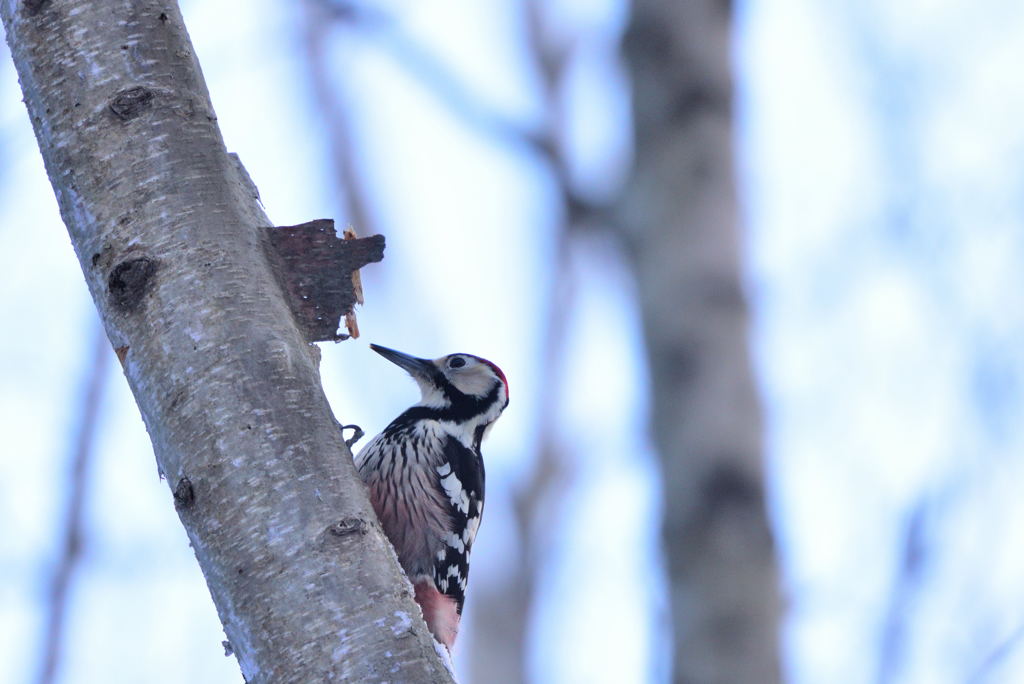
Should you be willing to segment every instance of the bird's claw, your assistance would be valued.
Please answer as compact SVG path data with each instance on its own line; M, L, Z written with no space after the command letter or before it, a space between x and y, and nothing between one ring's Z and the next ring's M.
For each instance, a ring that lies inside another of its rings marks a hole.
M351 437L345 440L346 446L350 448L364 436L364 431L357 425L352 424L348 425L341 425L340 427L344 439L344 431L350 428L353 432Z

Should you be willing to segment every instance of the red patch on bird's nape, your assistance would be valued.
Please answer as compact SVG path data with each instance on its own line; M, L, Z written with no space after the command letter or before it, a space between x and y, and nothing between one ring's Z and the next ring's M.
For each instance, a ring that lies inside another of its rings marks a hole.
M506 398L509 398L509 385L506 377L502 370L495 364L489 360L477 357L481 362L489 366L501 380L505 386L506 390Z

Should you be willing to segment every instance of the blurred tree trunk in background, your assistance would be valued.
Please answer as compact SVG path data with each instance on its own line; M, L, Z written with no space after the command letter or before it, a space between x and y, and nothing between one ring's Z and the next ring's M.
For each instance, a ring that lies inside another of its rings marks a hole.
M779 680L777 631L780 612L773 538L766 515L762 461L761 416L749 361L747 308L741 283L733 154L731 36L731 4L720 0L636 0L625 43L634 97L635 167L617 211L638 286L653 389L653 431L663 467L664 543L669 575L675 682L767 683Z

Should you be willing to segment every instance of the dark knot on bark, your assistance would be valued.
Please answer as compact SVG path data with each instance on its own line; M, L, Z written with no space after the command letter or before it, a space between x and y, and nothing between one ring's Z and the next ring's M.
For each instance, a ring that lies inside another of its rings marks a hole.
M360 518L345 518L334 523L328 527L328 531L332 536L342 537L356 534L363 535L367 533L368 527L366 521Z
M108 291L111 303L114 308L122 312L131 312L137 309L150 284L151 279L157 268L157 261L146 257L137 257L122 261L113 268L108 278Z
M119 91L110 102L109 109L123 121L138 117L150 107L155 96L153 91L143 86L134 86Z
M182 477L179 480L173 492L173 496L175 508L179 510L183 510L192 506L195 500L195 495L193 486L188 477Z

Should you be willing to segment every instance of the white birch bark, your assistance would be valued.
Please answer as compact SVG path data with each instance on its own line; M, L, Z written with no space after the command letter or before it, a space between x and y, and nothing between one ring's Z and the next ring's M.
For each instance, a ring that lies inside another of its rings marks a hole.
M0 12L43 159L84 275L150 434L159 468L166 477L232 647L248 682L395 681L450 682L391 550L376 521L319 383L315 349L304 342L266 260L263 241L268 221L225 150L202 75L174 0L0 0Z

